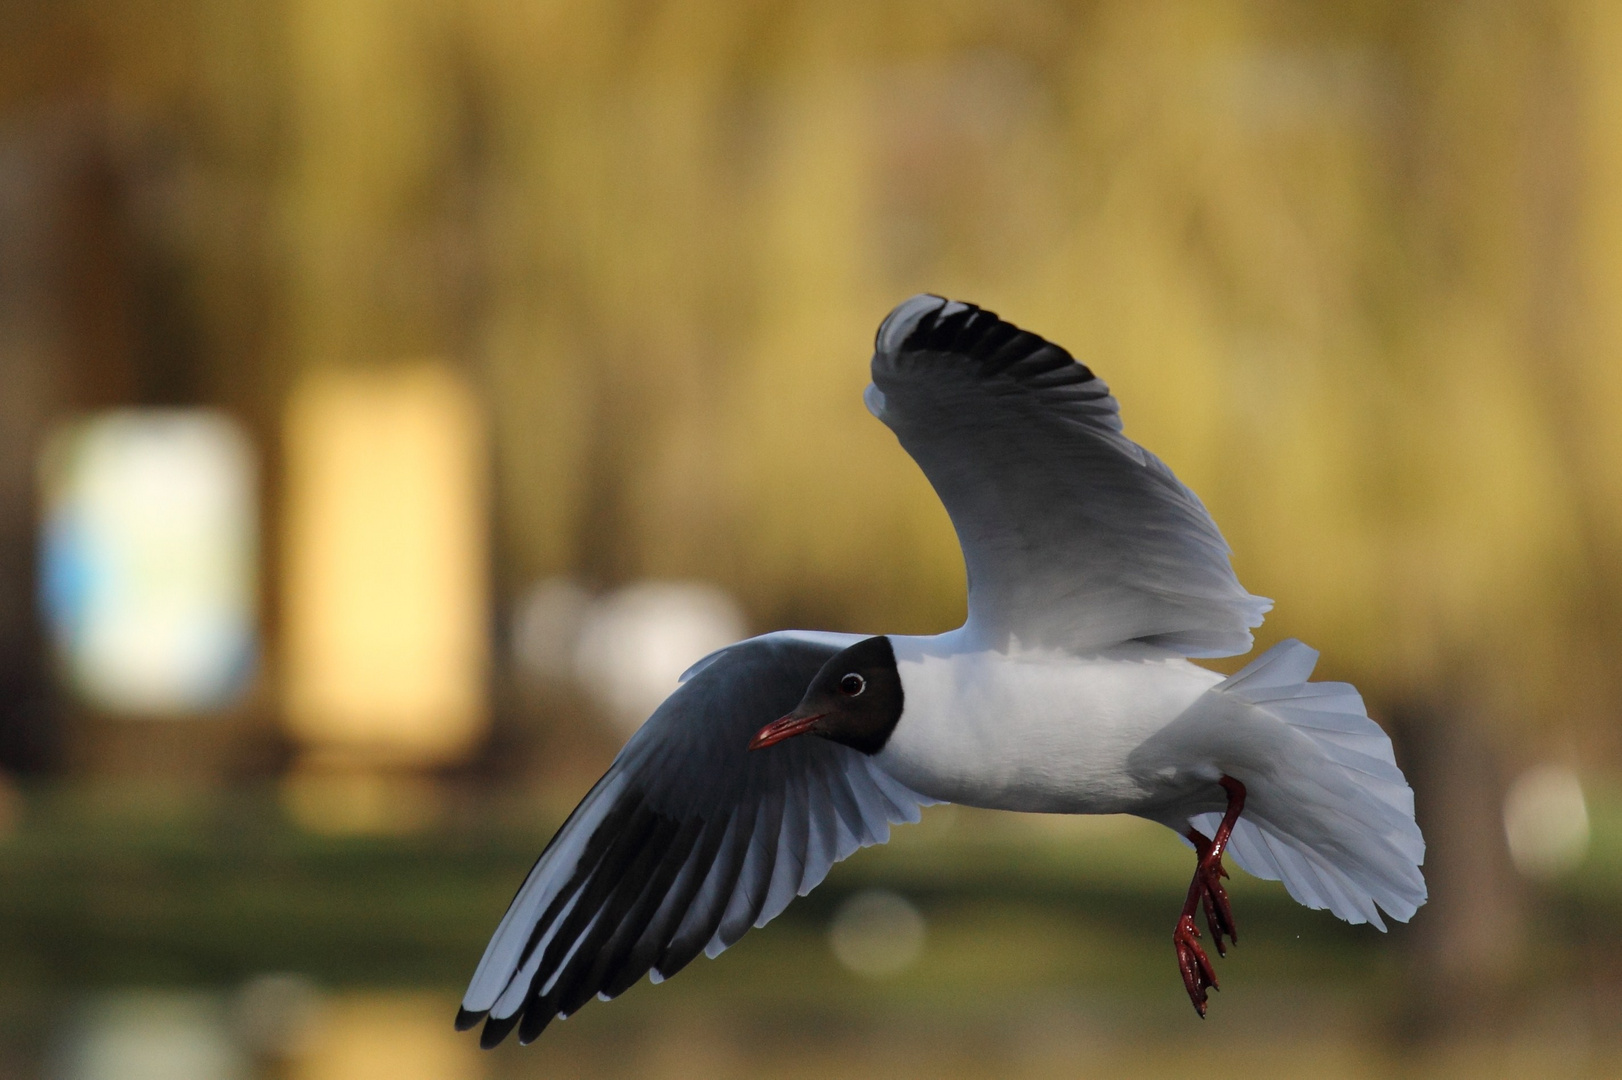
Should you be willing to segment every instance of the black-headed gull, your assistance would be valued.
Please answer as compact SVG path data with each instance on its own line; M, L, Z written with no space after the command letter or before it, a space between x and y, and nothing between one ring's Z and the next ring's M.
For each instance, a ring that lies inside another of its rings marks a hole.
M1172 936L1180 973L1199 1014L1217 981L1193 920L1201 905L1219 954L1235 934L1220 862L1225 851L1254 876L1280 880L1299 903L1384 929L1381 913L1405 922L1427 898L1412 795L1386 738L1350 684L1307 682L1318 654L1299 641L1282 641L1227 679L1188 659L1246 653L1270 603L1243 590L1230 567L1228 546L1200 501L1160 460L1127 438L1109 388L1064 350L975 306L922 294L899 305L879 327L865 402L923 469L951 516L967 563L969 617L962 628L932 637L783 631L742 641L703 658L634 736L548 844L490 940L461 1006L459 1029L485 1021L480 1044L493 1047L516 1026L522 1043L592 999L618 996L646 974L661 982L703 952L712 958L821 882L832 865L937 802L1045 813L1134 814L1168 826L1196 847L1196 871Z

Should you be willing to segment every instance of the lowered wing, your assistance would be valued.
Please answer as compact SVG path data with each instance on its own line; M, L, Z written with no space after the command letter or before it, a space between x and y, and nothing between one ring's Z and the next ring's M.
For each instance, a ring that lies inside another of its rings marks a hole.
M704 659L633 737L552 839L510 905L472 978L456 1023L461 1030L485 1020L481 1046L496 1046L516 1025L521 1042L530 1042L556 1017L570 1015L593 997L614 998L650 972L656 982L673 975L702 952L715 957L753 926L762 926L823 879L833 864L864 846L887 841L891 823L916 822L925 799L895 781L859 751L818 738L793 739L756 754L746 748L758 729L794 708L823 663L859 636L782 632L741 642Z

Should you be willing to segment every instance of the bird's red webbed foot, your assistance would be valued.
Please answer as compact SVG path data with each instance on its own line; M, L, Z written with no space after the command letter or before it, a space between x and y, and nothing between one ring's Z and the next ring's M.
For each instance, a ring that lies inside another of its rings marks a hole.
M1193 1006L1202 1018L1207 1014L1208 989L1220 989L1214 969L1199 941L1201 934L1194 921L1196 909L1202 907L1219 956L1227 956L1223 936L1233 943L1237 942L1236 925L1222 880L1227 874L1222 865L1222 856L1244 804L1246 788L1238 781L1224 775L1219 782L1228 794L1228 807L1214 837L1208 838L1191 827L1185 835L1196 847L1197 862L1186 902L1174 930L1173 939L1181 975Z

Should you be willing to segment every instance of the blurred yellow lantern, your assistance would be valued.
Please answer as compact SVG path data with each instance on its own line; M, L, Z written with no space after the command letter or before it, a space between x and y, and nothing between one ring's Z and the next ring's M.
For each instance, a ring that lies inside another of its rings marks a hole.
M362 766L424 768L465 760L486 730L487 617L485 439L474 395L463 381L442 365L424 363L378 371L325 371L310 375L296 386L288 408L285 433L284 644L286 723L308 758Z

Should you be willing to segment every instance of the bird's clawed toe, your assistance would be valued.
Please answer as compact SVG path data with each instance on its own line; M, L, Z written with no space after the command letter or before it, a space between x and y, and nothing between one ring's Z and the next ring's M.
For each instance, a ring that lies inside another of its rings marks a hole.
M1190 891L1198 891L1208 927L1219 956L1227 957L1224 936L1233 944L1237 943L1236 923L1222 879L1228 876L1218 853L1213 850L1213 844L1198 833L1191 830L1190 836L1195 842L1199 857Z
M1206 1015L1208 998L1207 989L1220 989L1214 969L1207 955L1198 941L1200 934L1192 916L1185 914L1179 918L1173 937L1180 970L1187 992L1194 1007L1202 1018Z

